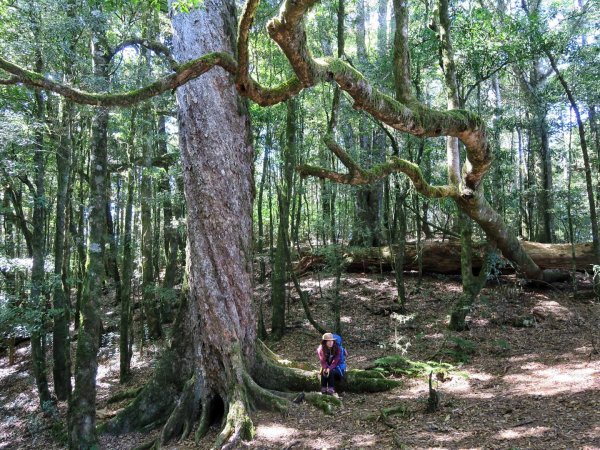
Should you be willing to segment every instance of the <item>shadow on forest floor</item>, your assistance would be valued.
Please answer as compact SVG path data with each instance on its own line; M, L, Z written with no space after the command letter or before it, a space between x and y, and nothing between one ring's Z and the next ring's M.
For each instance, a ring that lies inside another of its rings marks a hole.
M330 417L306 403L293 407L287 416L264 411L253 414L258 436L246 447L260 449L386 449L390 448L483 449L591 449L600 448L600 355L593 353L592 340L600 337L600 306L589 300L577 300L567 291L527 289L508 282L486 288L471 316L471 329L462 333L451 333L446 330L449 308L460 292L460 283L452 278L426 277L418 288L414 277L407 277L408 311L403 321L395 320L386 309L396 295L393 275L346 274L341 285L343 338L350 355L348 363L351 368L367 368L376 358L402 353L412 360L432 360L452 363L457 369L433 384L440 394L440 409L434 414L425 414L428 385L426 377L406 378L402 387L378 394L342 394L343 406ZM52 433L38 413L27 344L21 344L15 366L8 367L5 354L0 361L0 448L64 448L52 440ZM306 322L298 300L292 291L288 319L289 331L281 341L268 344L284 358L317 368L316 348L320 337ZM118 383L118 343L111 338L100 360L98 410L106 412L119 406L105 404L109 396L123 389ZM303 287L311 292L310 304L315 318L326 324L330 319L332 278L303 277ZM148 378L157 348L149 348L142 358L137 351L134 363L134 379L127 387L139 385ZM132 448L148 439L149 435L131 434L120 438L102 437L103 448L118 449ZM217 432L216 427L197 447L191 440L165 447L170 449L209 448ZM404 404L404 413L381 420L378 416L381 409ZM262 300L265 313L269 308L269 286L258 286L255 298ZM67 406L60 404L62 415ZM268 313L264 323L271 323Z

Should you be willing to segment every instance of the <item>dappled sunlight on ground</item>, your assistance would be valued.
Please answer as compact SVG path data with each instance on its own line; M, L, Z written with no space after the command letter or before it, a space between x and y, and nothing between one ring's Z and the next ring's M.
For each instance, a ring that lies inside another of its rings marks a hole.
M487 381L492 380L492 376L485 374L474 374L481 377L479 378L474 378L470 371L467 377L455 376L448 382L441 385L441 388L447 393L453 394L453 396L459 396L466 399L480 399L482 400L494 398L495 394L491 392L482 392L479 388L479 386L474 386L479 381Z
M540 437L552 431L554 431L549 428L540 426L536 427L526 428L522 427L505 430L500 431L495 437L496 439L507 440L511 440L523 438L528 437Z
M543 314L551 316L557 320L565 321L569 320L573 317L573 313L569 309L565 307L560 305L557 301L551 300L540 300L532 310L533 314Z
M278 443L283 444L294 438L298 431L297 429L288 427L275 423L271 423L267 424L259 424L256 428L256 434L257 438L266 440L271 443Z
M331 415L326 415L307 402L291 406L287 415L258 409L251 414L258 434L253 442L243 444L244 448L261 450L344 449L504 449L600 449L600 358L593 353L584 322L589 320L588 305L559 292L531 290L518 297L508 298L495 286L487 287L486 294L495 300L487 304L480 303L472 314L469 331L451 334L446 328L449 309L461 288L458 279L425 277L421 288L416 287L416 277L406 276L408 299L406 315L410 320L394 320L385 309L397 298L394 276L344 274L341 282L342 316L342 336L349 355L348 369L371 367L376 358L401 354L393 345L396 340L410 345L405 356L414 361L431 361L449 363L454 367L442 377L433 379L433 386L439 393L439 409L433 414L425 413L429 391L427 373L410 377L397 375L403 385L388 392L361 394L339 391L343 405ZM6 367L6 356L0 357L0 450L47 450L62 448L51 444L45 421L37 412L37 397L32 376L28 343L18 347L16 366ZM119 355L117 341L112 337L100 352L98 376L98 407L110 414L125 404L107 404L108 398L121 390L139 386L150 377L158 353L164 342L146 343L142 356L137 349L131 361L135 379L125 387L118 384ZM288 328L281 341L267 341L268 346L283 359L297 363L316 372L319 364L315 352L322 336L306 320L300 301L290 284L291 296L287 312ZM303 276L302 288L311 291L309 303L314 318L329 330L332 323L331 305L334 277ZM101 449L129 450L159 434L159 427L151 433L129 433L125 436L101 436ZM183 442L174 441L164 446L165 450L209 450L220 430L216 423L199 445L194 443L193 433ZM270 290L266 284L257 287L255 294L262 299L265 323L270 324ZM528 328L512 324L515 317L535 317L534 324ZM457 358L457 339L472 347L464 359ZM381 410L403 407L403 412L381 419Z
M361 448L372 447L376 445L377 441L375 434L359 434L352 437L351 442L356 448Z
M319 289L319 285L321 289L328 289L332 287L335 280L332 276L328 278L321 278L321 280L313 279L302 279L300 283L303 289Z
M538 356L540 355L531 353L529 354L524 354L517 356L515 356L508 358L508 361L512 363L516 363L521 362L534 360L540 357Z
M523 373L507 375L503 377L503 381L506 383L510 393L514 395L529 395L533 394L545 396L554 395L568 392L573 393L596 389L600 391L600 363L597 362L588 364L583 363L569 364L560 364L552 366L548 366L537 362L531 362L520 367L525 371Z
M469 432L458 432L453 430L451 433L439 434L435 434L434 439L438 442L442 442L446 444L449 444L460 441L473 435L475 433Z

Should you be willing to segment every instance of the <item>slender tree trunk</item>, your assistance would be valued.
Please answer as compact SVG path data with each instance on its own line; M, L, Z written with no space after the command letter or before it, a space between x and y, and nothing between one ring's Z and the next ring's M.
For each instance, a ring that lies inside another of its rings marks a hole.
M382 183L378 182L368 185L358 187L356 191L355 221L353 225L352 237L350 245L367 247L380 245L381 239L379 227L380 223L380 208L382 196ZM362 116L359 120L359 144L360 156L359 160L363 162L364 167L369 168L375 164L381 162L382 148L378 148L373 141L372 130L367 117ZM368 60L365 39L366 31L366 6L364 0L359 0L357 7L357 15L356 19L357 29L356 41L358 64L360 70L367 71L371 68Z
M569 236L569 240L571 245L572 265L572 274L573 292L576 296L578 287L576 273L577 268L575 248L575 241L573 220L572 213L572 205L573 201L571 188L572 184L572 134L571 127L569 127L569 131L567 163L567 216Z
M84 231L86 227L85 218L84 185L83 178L84 177L80 176L79 189L79 208L77 212L77 225L72 226L76 230L75 239L77 250L77 287L75 308L74 317L73 316L75 330L78 330L81 320L81 305L87 260L87 255L86 244L84 235Z
M46 362L45 329L46 320L44 263L45 249L45 219L46 213L45 176L46 159L44 148L44 137L41 124L45 121L45 102L41 93L36 91L35 96L36 119L38 123L36 128L34 142L35 147L34 160L35 170L32 245L32 258L30 304L34 311L34 320L31 335L31 343L33 366L40 404L43 409L47 408L51 402L51 398L48 385ZM41 57L38 57L38 71L42 68Z
M257 248L257 252L259 255L259 284L263 284L266 278L266 269L265 258L262 252L263 252L265 236L264 232L263 209L263 202L265 183L267 179L267 173L269 169L269 154L271 150L271 145L272 141L270 123L267 125L261 177L259 187L257 206L258 237Z
M127 199L125 213L125 225L123 235L123 279L120 303L121 310L120 321L120 337L119 341L120 355L120 382L122 383L128 380L130 374L131 348L131 340L130 333L132 324L131 291L131 282L133 270L132 239L133 209L134 185L134 169L132 166L129 170L127 182ZM129 151L132 151L134 131L133 125L134 120L132 117L132 121Z
M553 69L559 80L567 96L575 115L577 123L585 171L586 187L590 212L592 239L597 262L600 263L600 243L598 231L598 224L595 203L593 183L585 129L577 104L571 90L559 69L553 55L547 50L546 55L550 61Z
M539 124L539 146L540 156L539 160L541 185L539 190L540 194L540 200L538 203L539 224L538 235L536 241L544 243L553 243L554 225L552 198L553 190L552 163L549 140L547 119L544 113Z
M278 189L279 221L277 237L277 243L273 265L272 286L272 327L271 334L276 339L280 339L285 332L285 307L287 272L286 255L287 235L289 227L290 206L294 171L296 156L297 110L298 106L296 99L287 101L286 132L286 142L283 148L282 162L283 166L282 170L283 176L280 188Z
M18 287L18 277L16 269L15 270L2 271L4 291L7 295L7 308L16 308L19 304L20 293ZM13 219L9 219L7 216L3 216L4 252L7 258L16 258L16 249L13 225ZM6 341L8 346L9 360L9 366L15 365L16 360L15 333L9 331L6 337ZM3 196L2 205L5 211L10 211L10 194L8 189L6 189Z
M110 274L113 278L115 286L115 303L119 303L122 298L122 289L121 276L118 265L118 251L114 224L109 201L106 204L106 221L107 237L109 244L108 261L110 269ZM110 185L110 177L107 180L107 192ZM110 199L110 194L106 196Z
M69 329L70 308L63 283L63 274L65 255L65 243L67 195L69 188L70 178L72 137L71 139L72 104L67 100L64 106L62 124L64 130L56 154L57 178L57 191L54 247L54 265L53 300L54 316L53 339L53 373L55 394L59 400L66 400L71 394L71 367Z
M143 155L142 153L143 166L140 189L141 204L142 248L142 282L144 311L148 326L148 337L153 340L162 337L160 313L157 303L154 264L154 237L152 219L153 192L151 175L152 163L152 128L153 116L150 105L143 105L141 116L144 129L141 134Z
M66 274L69 263L69 249L65 249L67 225L67 206L71 189L71 158L73 143L73 104L65 99L61 123L62 133L56 154L57 180L55 230L54 249L54 261L53 306L54 311L53 344L53 367L54 389L58 400L67 400L71 393L71 363L69 330L70 310L68 278ZM73 66L74 44L69 44L69 54L65 58L65 68L66 76L69 82L73 74ZM70 20L74 20L75 10L74 1L68 0L67 16Z
M404 202L406 197L406 192L402 193L400 191L400 186L396 186L396 201L395 210L397 219L396 244L396 251L394 257L394 267L398 300L402 311L404 311L406 307L406 292L404 280L404 265L406 238L407 228L406 223L407 219L406 215Z
M100 341L102 325L100 314L100 301L105 272L104 261L104 250L106 226L107 182L107 137L109 114L106 108L98 108L95 113L92 123L92 129L89 201L89 231L86 262L86 270L81 297L81 309L82 322L78 332L75 372L75 388L69 406L69 448L74 449L90 449L98 446L95 430L96 410L96 377L98 364L97 357ZM107 57L99 43L106 41L105 17L101 15L93 26L94 37L92 51L94 74L104 83L108 82L109 70Z
M75 387L69 408L69 428L70 448L76 449L93 448L97 443L95 432L95 414L97 357L102 327L99 302L102 292L102 285L105 271L103 257L106 223L105 211L106 205L107 145L108 109L99 109L93 119L92 152L93 165L91 170L90 185L89 241L86 260L86 271L83 287L80 307L82 322L78 333L75 372Z
M169 172L166 169L161 178L159 190L163 196L163 234L166 263L165 274L163 282L163 288L170 289L174 287L176 283L177 267L177 255L178 251L177 234L174 224L172 197ZM167 141L168 137L166 132L165 115L160 115L158 119L158 157L167 156Z

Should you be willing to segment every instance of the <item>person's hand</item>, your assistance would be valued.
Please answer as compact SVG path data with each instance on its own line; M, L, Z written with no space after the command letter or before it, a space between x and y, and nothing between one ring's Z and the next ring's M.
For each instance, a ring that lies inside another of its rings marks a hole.
M325 376L329 376L329 369L327 368L325 369L324 370L324 374Z

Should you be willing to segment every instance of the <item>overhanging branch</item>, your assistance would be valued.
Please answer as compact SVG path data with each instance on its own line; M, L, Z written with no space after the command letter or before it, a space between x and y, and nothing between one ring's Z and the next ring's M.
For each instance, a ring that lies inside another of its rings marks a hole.
M341 173L310 165L299 165L296 169L302 177L310 176L324 179L328 179L340 184L357 185L371 184L385 178L394 173L404 173L412 182L416 190L425 197L431 198L454 197L458 194L455 187L449 186L432 186L425 179L418 165L407 160L395 157L384 163L378 164L367 170L359 166L342 147L337 144L331 136L327 135L324 139L325 144L336 156L348 170L347 174Z
M217 65L232 73L237 72L237 64L230 54L220 52L208 54L184 64L179 65L174 73L166 76L142 88L120 94L92 93L80 90L54 81L36 72L25 69L10 62L0 57L0 68L18 78L18 82L34 88L46 90L57 93L77 103L106 107L130 106L176 88L201 75Z
M361 173L353 174L344 174L324 169L316 166L308 165L297 166L297 170L301 176L306 177L310 176L319 178L332 180L337 183L351 185L363 185L370 184L385 178L394 173L403 173L411 180L416 190L422 195L428 198L434 198L455 197L458 193L453 187L446 185L441 186L431 185L425 180L419 167L415 164L409 161L395 157L392 157L388 162L373 166L370 170L365 170Z
M56 82L37 73L21 68L0 57L0 68L13 75L19 82L37 89L44 89L58 93L75 102L103 107L129 106L175 88L203 74L215 66L219 66L235 76L240 94L263 106L267 106L282 102L297 94L304 88L332 79L353 98L355 108L363 109L377 119L396 129L421 137L446 136L455 136L465 144L467 151L467 162L463 180L463 195L469 198L480 185L483 177L492 162L484 124L477 116L464 110L442 111L431 110L413 99L402 103L379 91L365 79L363 75L339 58L314 59L308 48L304 23L304 14L319 0L285 0L279 15L267 24L268 33L280 45L296 75L274 88L264 88L248 76L248 36L259 0L248 0L240 25L237 60L227 53L211 53L189 62L176 66L175 73L166 76L143 88L120 94L102 94L85 92Z

